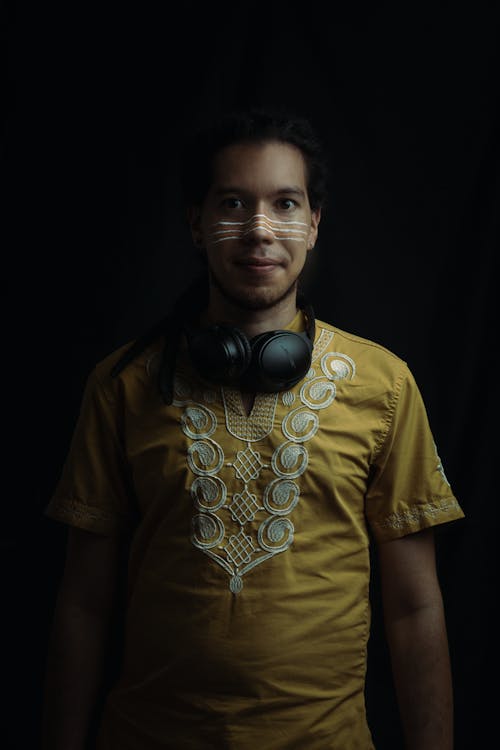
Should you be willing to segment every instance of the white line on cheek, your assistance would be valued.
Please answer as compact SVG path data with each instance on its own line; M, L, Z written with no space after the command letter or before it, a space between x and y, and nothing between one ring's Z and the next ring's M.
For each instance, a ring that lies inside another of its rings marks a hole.
M270 225L298 225L308 227L308 223L292 220L275 220L270 218L264 214L256 214L245 221L218 221L211 226L226 225L241 225L239 226L247 225L254 221L258 222L261 221Z
M306 238L309 230L309 225L304 222L292 220L272 220L264 214L256 214L247 220L235 222L231 221L218 221L211 225L212 232L209 235L209 244L213 245L226 240L239 239L258 229L268 232L276 239L284 239L292 241L306 242ZM298 227L305 227L308 229L303 229ZM219 235L225 235L220 238Z

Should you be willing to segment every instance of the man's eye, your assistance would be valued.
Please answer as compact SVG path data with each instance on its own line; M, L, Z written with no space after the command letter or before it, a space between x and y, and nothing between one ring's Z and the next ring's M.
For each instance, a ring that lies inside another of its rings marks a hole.
M244 205L243 204L241 200L237 198L227 198L223 201L223 205L228 208L240 208Z
M296 203L293 199L287 198L283 198L285 199L281 199L279 203L281 208L286 210L290 210L296 207Z

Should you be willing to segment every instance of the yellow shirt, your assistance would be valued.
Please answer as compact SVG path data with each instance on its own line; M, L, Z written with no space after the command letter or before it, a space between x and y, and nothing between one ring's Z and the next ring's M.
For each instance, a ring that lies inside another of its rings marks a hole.
M164 405L156 383L162 340L155 341L114 379L109 371L127 347L123 347L99 362L88 378L80 414L62 476L46 512L50 517L99 534L131 533L124 656L121 674L107 698L98 738L98 750L256 750L349 750L374 748L365 716L364 684L369 626L369 531L381 542L464 516L441 467L419 391L405 362L381 346L317 321L312 365L305 379L287 392L258 395L247 418L239 391L210 385L193 372L184 348L179 355L172 406ZM300 312L288 328L299 331L305 326Z

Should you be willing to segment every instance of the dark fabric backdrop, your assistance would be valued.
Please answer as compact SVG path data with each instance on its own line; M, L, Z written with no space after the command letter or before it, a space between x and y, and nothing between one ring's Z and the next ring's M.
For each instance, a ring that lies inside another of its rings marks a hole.
M2 518L3 666L8 693L2 707L2 748L36 747L47 636L64 557L65 529L41 515L58 478L76 420L85 380L94 363L162 317L197 266L177 192L179 137L192 122L231 104L278 102L309 116L325 141L332 168L331 188L316 250L313 298L317 315L349 331L382 343L408 362L420 385L445 470L467 518L438 531L438 560L446 607L455 686L457 749L486 747L496 734L495 685L498 678L496 611L498 526L496 471L494 364L497 355L495 259L498 253L498 27L493 4L423 4L410 11L355 8L350 14L332 3L329 17L321 6L274 3L253 7L221 3L205 5L184 1L179 8L157 4L109 7L20 5L2 8L6 61L3 165L4 189L4 368L12 386L4 391L4 410L13 412L12 425L4 428L9 450ZM367 693L369 718L378 749L388 750L402 746L381 619L379 591L375 575Z

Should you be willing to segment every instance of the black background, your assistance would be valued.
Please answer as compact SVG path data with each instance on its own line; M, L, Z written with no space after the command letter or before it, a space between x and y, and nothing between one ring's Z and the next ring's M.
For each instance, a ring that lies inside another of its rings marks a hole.
M8 379L3 407L14 419L3 427L8 453L2 520L2 572L4 695L2 748L24 748L37 746L46 642L64 556L65 528L42 517L62 467L88 372L99 359L136 336L165 314L197 265L177 192L179 139L190 124L229 105L268 102L288 105L311 118L326 145L333 171L328 206L321 223L313 285L316 316L385 345L407 361L421 387L444 468L467 519L438 530L438 561L446 607L455 686L456 749L487 747L496 730L497 630L495 623L498 493L492 479L498 458L492 427L496 424L493 372L497 355L495 259L498 252L498 26L493 3L375 7L273 3L251 6L184 2L178 7L142 3L131 7L2 5L5 119L3 149L4 371ZM367 692L368 715L378 749L402 748L382 626L378 586L375 578Z

